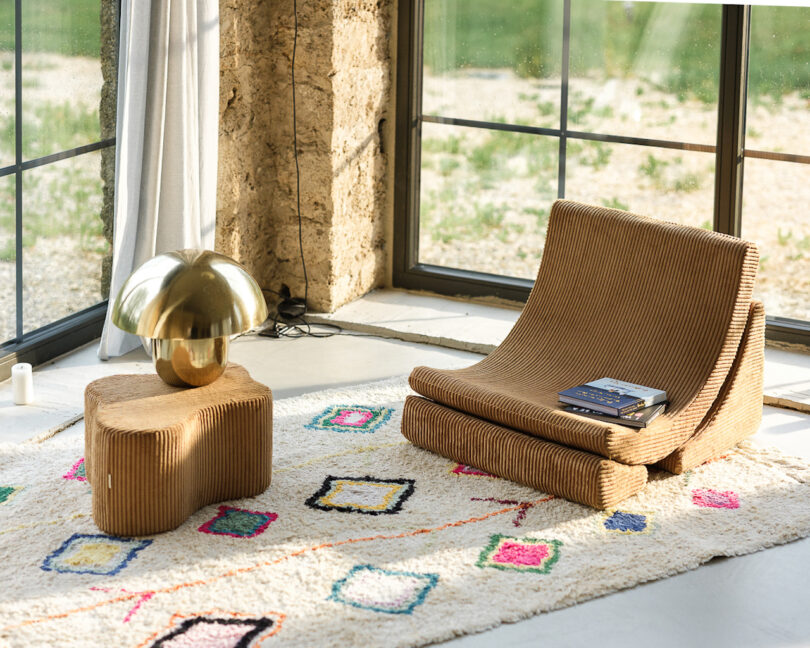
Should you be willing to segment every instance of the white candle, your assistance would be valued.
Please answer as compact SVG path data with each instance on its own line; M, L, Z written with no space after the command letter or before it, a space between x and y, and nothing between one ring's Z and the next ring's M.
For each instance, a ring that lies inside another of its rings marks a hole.
M15 404L19 405L23 405L32 403L34 399L32 368L31 364L27 363L19 363L12 366L11 372L12 378L13 399Z

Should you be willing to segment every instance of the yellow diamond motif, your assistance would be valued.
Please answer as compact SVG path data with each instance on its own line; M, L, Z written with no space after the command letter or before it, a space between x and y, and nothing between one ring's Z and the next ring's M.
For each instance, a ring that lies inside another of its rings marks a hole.
M306 500L306 505L314 509L329 511L353 512L373 515L398 513L402 508L403 504L414 492L414 480L405 478L343 477L328 476L319 490Z
M341 480L334 482L333 490L329 494L321 498L321 503L326 506L343 507L348 506L365 510L377 511L386 510L403 487L401 484L379 484L360 481Z
M89 543L81 545L75 553L64 559L65 563L75 567L89 566L94 565L103 565L110 561L120 550L120 547L107 543Z

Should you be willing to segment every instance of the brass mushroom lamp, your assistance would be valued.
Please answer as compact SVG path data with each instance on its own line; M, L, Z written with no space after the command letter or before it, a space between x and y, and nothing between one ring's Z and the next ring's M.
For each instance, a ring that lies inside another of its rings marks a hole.
M153 361L158 374L166 383L176 386L202 386L213 382L222 374L227 364L229 337L261 324L267 317L267 307L260 288L246 270L231 258L208 250L185 249L155 256L136 269L125 282L117 297L112 310L112 322L125 331L151 339Z

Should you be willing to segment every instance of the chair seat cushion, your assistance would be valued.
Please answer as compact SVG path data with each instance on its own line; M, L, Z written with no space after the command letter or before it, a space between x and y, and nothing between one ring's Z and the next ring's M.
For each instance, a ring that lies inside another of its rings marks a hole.
M628 466L599 456L533 437L462 413L416 396L409 396L406 400L402 416L402 434L413 443L456 461L525 485L600 509L612 507L641 490L648 479L646 466Z
M477 369L479 365L459 370L442 370L418 366L410 375L410 386L418 393L432 400L462 412L548 440L583 450L629 465L652 463L665 457L688 438L690 431L678 425L678 416L665 412L646 428L637 429L587 418L564 411L557 398L557 391L578 383L565 384L558 389L526 384L520 377L499 376Z

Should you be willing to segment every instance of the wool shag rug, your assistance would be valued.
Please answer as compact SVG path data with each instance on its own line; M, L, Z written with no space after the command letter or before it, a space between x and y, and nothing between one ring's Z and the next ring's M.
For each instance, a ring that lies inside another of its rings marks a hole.
M646 489L614 510L598 511L526 488L411 446L399 433L402 403L409 390L403 379L277 401L274 419L274 471L272 485L260 496L205 506L175 531L137 539L102 534L92 521L90 489L84 477L82 440L76 438L0 447L0 644L12 646L232 647L275 646L417 646L492 627L694 568L715 556L740 555L810 534L810 463L747 445L682 476L654 472Z

